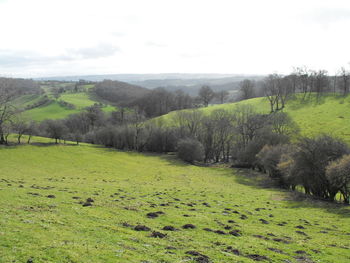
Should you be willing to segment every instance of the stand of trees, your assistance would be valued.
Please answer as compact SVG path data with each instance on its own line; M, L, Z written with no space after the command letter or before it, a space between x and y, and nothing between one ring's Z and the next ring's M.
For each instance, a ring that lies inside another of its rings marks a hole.
M255 109L248 105L238 105L234 110L216 110L205 116L201 111L192 109L175 113L170 122L164 123L160 120L147 121L143 115L133 111L117 112L109 116L104 113L96 106L91 107L88 111L73 115L64 120L49 120L40 124L39 134L54 138L57 144L61 140L75 140L77 144L81 141L98 144L123 150L132 150L142 152L177 152L179 157L188 162L193 163L199 160L206 163L219 162L231 162L233 167L257 169L262 172L268 173L270 177L276 180L281 187L293 190L303 188L306 194L329 200L334 200L336 195L340 194L344 202L349 203L350 187L350 150L347 145L340 140L325 135L315 138L300 138L297 143L290 143L291 135L298 137L298 127L285 112L275 112L268 114L257 113Z
M19 144L24 133L28 136L28 144L32 135L46 136L54 139L56 144L66 140L99 144L117 149L144 152L176 152L180 158L191 163L198 161L206 163L221 162L229 162L235 167L257 169L268 174L278 182L281 187L295 190L303 187L306 194L333 201L337 194L341 195L344 202L349 203L350 195L350 150L346 144L339 140L325 135L315 138L298 138L299 128L283 110L289 97L296 93L300 93L302 99L308 99L313 92L318 99L322 94L332 91L346 95L349 91L349 73L343 68L337 76L329 77L325 71L311 71L304 69L298 69L287 77L272 73L260 82L242 81L240 88L243 97L247 99L259 95L259 86L269 102L271 110L269 114L258 113L253 106L245 105L238 105L232 110L215 110L208 114L194 108L198 102L207 107L216 96L222 103L227 99L228 93L214 93L208 85L201 88L197 100L180 91L170 92L160 88L148 91L130 104L134 106L133 110L125 108L111 114L103 113L99 105L90 106L83 112L72 115L62 120L46 120L39 124L23 120L11 103L16 96L24 92L18 82L10 79L0 78L0 144L7 144L7 138L11 132L17 134L17 140ZM165 114L171 110L185 109L175 112L167 123L158 119L148 120L148 118ZM107 97L113 83L104 82L103 86L97 88ZM298 139L297 143L291 143L291 135ZM121 99L120 94L115 94L117 100ZM34 86L28 90L36 90Z
M323 70L312 70L305 67L298 67L291 74L287 75L271 74L260 81L254 81L247 79L240 82L239 96L239 100L243 100L263 96L269 101L271 112L275 112L283 109L288 99L295 94L300 93L302 101L311 98L311 94L315 94L317 100L324 94L334 93L340 94L344 96L348 95L350 83L350 71L342 67L335 75L329 75L327 71Z
M270 176L278 181L281 187L294 190L298 187L302 187L306 194L315 196L327 200L334 201L337 194L340 193L344 202L349 204L350 186L350 168L349 148L345 143L338 139L325 135L314 138L301 138L298 143L291 145L286 144L274 145L266 145L257 155L258 161L263 168Z
M15 107L11 103L14 98L15 98L17 91L15 88L15 81L12 79L0 78L0 144L6 144L7 142L7 138L9 135L11 130L11 126L13 122L13 120L17 112Z

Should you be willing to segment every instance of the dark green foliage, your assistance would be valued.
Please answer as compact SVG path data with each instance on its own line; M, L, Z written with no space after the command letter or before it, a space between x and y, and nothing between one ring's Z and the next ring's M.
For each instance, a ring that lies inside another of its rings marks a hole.
M189 138L185 139L181 139L178 143L178 157L183 160L187 162L192 163L195 161L202 161L204 157L204 149L202 144L197 140Z

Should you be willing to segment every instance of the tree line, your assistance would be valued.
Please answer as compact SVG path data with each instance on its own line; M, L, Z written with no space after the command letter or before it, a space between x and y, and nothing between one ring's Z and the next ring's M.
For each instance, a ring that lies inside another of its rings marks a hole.
M258 97L266 97L270 105L270 111L273 112L281 110L285 107L287 100L295 94L300 94L301 100L306 100L312 97L315 93L317 101L322 95L331 93L338 94L345 96L349 94L350 80L350 71L343 67L334 75L329 75L326 70L312 70L305 67L296 68L290 75L271 74L267 76L260 81L244 80L240 83L240 90L239 88L240 95L239 100L243 100Z
M345 143L338 139L325 135L313 138L305 138L299 135L299 129L288 114L280 111L267 114L262 114L256 111L254 107L242 104L230 110L215 110L208 114L196 109L174 112L168 120L158 119L147 120L144 116L135 111L115 112L110 115L103 113L97 105L88 108L87 111L72 115L62 120L48 120L36 125L32 123L26 126L16 126L13 131L17 132L19 143L21 134L26 133L30 136L34 134L54 138L56 143L70 141L98 144L117 149L144 152L154 152L158 153L175 152L183 160L190 163L200 162L209 163L226 162L237 168L250 168L266 173L277 182L280 187L292 190L302 189L307 194L333 201L338 193L345 203L349 203L350 189L350 149Z
M191 96L182 90L169 91L162 87L156 88L151 90L119 81L105 80L104 81L97 83L93 91L96 95L104 100L110 101L118 107L129 108L135 109L147 117L150 118L163 115L173 111L185 109L196 108L203 106L207 107L215 98L220 103L226 102L229 96L228 92L223 90L223 91L214 92L210 87L205 85L200 89L197 97Z
M258 113L255 108L247 104L239 104L230 110L214 110L207 114L201 110L191 108L188 103L195 103L184 93L171 93L161 89L156 89L143 98L144 106L132 108L122 108L110 114L104 113L98 104L89 107L83 112L71 115L64 120L47 120L40 123L27 122L18 117L18 111L11 104L14 94L9 83L0 86L0 143L6 143L9 133L16 133L19 144L24 133L28 136L28 144L32 135L46 136L54 139L56 143L69 141L94 143L122 150L163 153L168 152L176 152L180 158L190 163L199 162L209 163L228 162L234 167L256 169L267 174L278 182L281 187L293 190L303 189L306 194L333 201L338 193L345 203L349 203L350 187L350 151L347 145L339 139L324 135L314 138L304 138L299 135L299 129L290 117L282 111L289 97L296 93L301 93L301 99L307 99L312 93L316 93L317 97L330 90L330 77L320 71L313 74L300 74L284 76L273 74L266 77L261 83L262 89L270 104L272 110L267 114ZM215 96L209 87L203 87L197 99L206 107ZM336 82L337 90L346 96L348 89L344 76L339 75ZM245 90L247 97L254 90L256 83L244 79L241 84L241 90ZM177 103L178 107L184 109L170 114L168 119L157 118L149 119L149 117L164 114L170 110L173 103Z

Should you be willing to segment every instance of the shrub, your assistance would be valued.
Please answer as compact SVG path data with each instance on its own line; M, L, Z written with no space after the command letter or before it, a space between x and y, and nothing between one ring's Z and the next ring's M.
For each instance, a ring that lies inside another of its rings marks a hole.
M197 140L187 138L189 139L183 139L178 142L178 157L183 160L187 162L192 163L195 161L202 161L204 157L204 148L202 144Z
M345 155L340 159L332 162L327 166L326 171L326 176L332 187L339 190L342 195L345 203L349 203L350 195L350 155Z
M75 105L62 100L59 100L57 101L59 105L65 108L69 109L73 110L71 109L76 109Z
M258 136L249 142L247 144L245 147L236 146L236 149L231 152L233 153L234 165L235 167L260 168L261 163L259 161L257 155L262 150L265 145L272 145L270 146L281 144L285 144L289 142L289 138L282 134L278 134L274 133L267 129L262 129L258 134Z
M292 175L304 188L306 193L312 194L319 197L331 200L333 201L338 190L331 185L326 176L326 168L330 162L338 159L345 154L349 153L349 149L345 143L338 139L333 138L327 135L323 135L314 139L306 138L302 139L298 145L298 150L293 155L294 164L291 169Z
M57 144L59 139L60 140L63 139L66 134L68 133L68 129L67 128L62 120L46 120L41 123L41 130L43 130L48 137L55 139L55 143Z
M271 178L277 179L281 187L289 188L289 184L280 169L280 168L284 169L285 167L283 166L279 167L279 163L280 163L283 156L288 154L292 150L292 146L288 145L277 145L275 146L265 145L261 151L257 154L257 158L260 165L262 165Z

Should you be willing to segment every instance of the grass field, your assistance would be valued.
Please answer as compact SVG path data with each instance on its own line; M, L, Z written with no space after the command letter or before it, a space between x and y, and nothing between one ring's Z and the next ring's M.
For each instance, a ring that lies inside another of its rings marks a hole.
M91 145L60 145L48 144L48 139L35 138L36 145L0 147L0 262L36 262L230 262L253 262L257 260L276 262L350 262L350 208L313 200L296 201L289 192L261 186L265 180L258 174L221 167L198 167L184 164L171 155L148 155L126 152L120 152ZM88 197L95 202L87 202Z
M18 108L24 108L29 105L33 104L39 101L42 97L42 96L34 94L30 94L28 95L24 95L15 99L12 104Z
M62 119L72 114L77 113L81 111L80 109L69 109L62 106L56 101L54 101L50 103L50 104L31 109L23 112L22 115L29 120L42 121L46 119Z
M62 100L69 103L74 105L79 109L80 109L94 105L97 102L90 99L88 94L84 92L79 92L81 93L65 93L60 96L60 100Z
M300 128L302 135L308 136L312 136L324 133L330 134L330 135L342 138L348 143L350 143L350 95L346 97L336 95L327 95L317 100L312 96L310 100L302 101L300 96L293 99L287 102L284 112L288 113L298 125ZM264 98L255 98L253 99L247 100L236 103L218 105L210 106L206 108L201 108L200 110L207 114L217 109L224 109L231 110L238 104L248 104L252 105L261 113L269 113L269 102ZM174 113L173 112L158 118L168 123Z
M65 118L70 115L83 111L87 107L94 105L97 101L90 99L89 94L84 92L78 93L66 93L61 95L58 99L69 103L75 106L75 109L70 109L60 105L51 95L52 102L48 104L28 110L24 111L22 114L24 117L30 120L41 121L47 119L61 119ZM14 105L19 108L23 108L30 104L34 104L36 102L40 100L41 96L35 95L24 95L14 100ZM116 110L115 106L108 105L104 105L101 109L105 112L111 112Z

